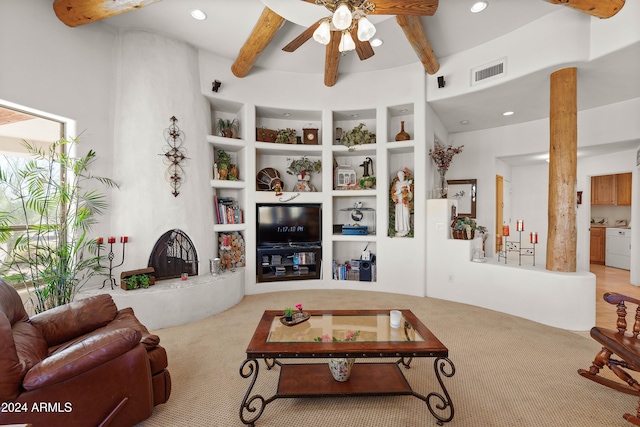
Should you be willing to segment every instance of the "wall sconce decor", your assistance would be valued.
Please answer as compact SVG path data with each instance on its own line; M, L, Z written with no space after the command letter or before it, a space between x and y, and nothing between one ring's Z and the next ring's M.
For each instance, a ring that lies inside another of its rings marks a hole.
M217 93L221 85L221 82L218 80L214 80L212 83L212 91Z
M163 147L164 153L159 155L164 155L164 162L168 167L165 177L173 189L172 193L176 198L179 193L178 189L183 181L184 170L181 168L187 158L186 151L182 146L184 138L184 134L176 124L177 118L173 115L170 119L172 123L168 128L164 130L164 136L168 145Z

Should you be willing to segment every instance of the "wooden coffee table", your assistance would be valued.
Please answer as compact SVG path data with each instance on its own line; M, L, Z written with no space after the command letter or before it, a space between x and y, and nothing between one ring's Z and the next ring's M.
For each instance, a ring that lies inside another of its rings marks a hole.
M252 379L240 406L240 419L245 424L253 426L268 404L280 398L393 395L411 395L423 400L439 425L452 420L454 415L454 406L441 377L453 377L456 368L448 357L448 350L424 324L409 310L401 310L403 317L399 328L390 328L390 310L317 310L305 311L311 316L307 320L289 327L281 322L282 311L267 310L263 315L246 350L247 357L240 367L240 376ZM414 391L399 367L409 369L413 358L419 357L434 358L434 371L442 392L431 392L425 396ZM282 359L361 358L397 358L396 362L356 363L348 380L344 383L334 380L326 363L315 362L299 363L282 363ZM251 394L259 373L259 359L263 359L267 370L279 365L280 376L276 392L273 396L266 398L258 394ZM351 332L361 331L355 342L317 342L313 339L327 335L342 340Z

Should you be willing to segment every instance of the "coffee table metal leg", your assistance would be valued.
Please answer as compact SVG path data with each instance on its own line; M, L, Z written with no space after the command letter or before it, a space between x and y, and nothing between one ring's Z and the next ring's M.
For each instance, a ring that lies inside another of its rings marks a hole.
M262 396L258 394L250 396L257 379L259 370L259 362L254 358L249 358L244 361L240 367L240 375L244 378L252 377L250 384L242 402L239 412L240 419L245 424L254 427L256 421L262 414L266 405L274 399L266 399ZM245 418L245 411L251 417Z
M444 395L437 392L431 392L425 398L418 396L425 401L430 412L438 420L437 425L442 425L446 422L450 422L454 416L454 407L449 394L446 389L441 376L442 375L448 378L452 377L455 373L455 367L451 360L445 357L438 357L434 362L434 369L436 376ZM440 416L434 409L431 402L435 398L435 408L440 411L446 411L449 407L449 416L447 417Z

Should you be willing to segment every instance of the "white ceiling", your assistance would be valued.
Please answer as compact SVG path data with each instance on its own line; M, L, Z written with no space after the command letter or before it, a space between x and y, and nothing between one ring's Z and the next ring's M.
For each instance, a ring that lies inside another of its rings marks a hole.
M302 32L308 25L329 14L325 8L299 0L163 0L145 7L106 19L105 24L128 29L144 29L178 38L197 47L233 61L252 30L266 4L287 20L257 61L255 67L293 72L322 74L324 70L325 47L311 40L292 53L283 52L281 48ZM510 32L563 7L540 0L489 0L489 6L483 13L473 14L468 10L474 0L441 0L435 15L421 19L436 56L441 58L473 48ZM549 101L548 69L519 79L469 94L429 103L450 133L463 132L529 121L548 117ZM581 110L640 97L640 42L630 47L580 66L578 77L579 97L577 107ZM360 61L354 51L347 54L340 60L339 74L354 73L395 67L420 62L395 20L380 15L375 22L377 30L376 36L384 40L383 46L374 49L376 55L365 61ZM192 9L202 9L209 17L204 21L194 21L189 14ZM516 109L518 114L507 118L492 112ZM461 120L469 120L469 125L461 125ZM494 107L491 112L485 107L490 104Z

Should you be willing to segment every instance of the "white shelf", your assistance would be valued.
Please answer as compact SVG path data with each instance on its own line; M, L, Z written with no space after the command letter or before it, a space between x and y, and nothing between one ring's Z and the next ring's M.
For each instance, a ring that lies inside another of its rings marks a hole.
M371 189L369 190L332 190L331 195L334 197L359 197L368 196L375 197L377 194L377 189Z
M322 145L300 144L286 144L263 142L256 142L255 145L257 151L263 153L271 152L275 154L279 152L287 154L298 153L301 155L313 155L320 156L322 152Z
M276 193L272 191L256 191L255 198L256 203L324 203L323 192L283 192L282 195L276 196Z
M377 144L363 144L361 145L356 145L350 148L353 150L349 150L349 147L342 145L332 145L332 150L334 155L347 156L356 156L371 155L375 155L376 151Z
M239 224L214 224L213 230L218 233L223 232L243 231L246 230L246 223L243 223Z
M392 153L396 154L405 153L412 153L415 148L415 140L408 140L406 141L396 141L388 142L386 145L387 150Z
M337 234L333 234L331 239L335 242L377 242L377 235L373 234L361 235L351 235Z
M210 182L211 187L215 188L238 189L243 189L246 187L246 183L243 181L223 180L219 180L212 179Z
M215 135L207 135L207 141L211 144L213 144L216 149L222 149L226 151L233 152L237 152L246 147L247 144L245 140L232 138L228 138Z

